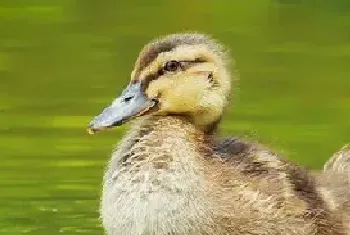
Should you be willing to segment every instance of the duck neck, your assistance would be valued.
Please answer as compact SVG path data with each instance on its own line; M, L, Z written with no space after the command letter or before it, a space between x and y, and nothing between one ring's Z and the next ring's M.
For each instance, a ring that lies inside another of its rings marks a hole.
M140 135L153 134L155 138L158 137L166 137L172 139L180 139L185 140L190 143L194 143L197 145L203 144L207 144L210 139L212 139L212 134L208 134L208 129L216 129L216 124L211 127L207 128L197 124L190 118L186 116L174 115L169 115L165 116L151 116L141 120L138 126L132 127L140 130Z
M127 161L134 162L146 160L149 162L165 161L163 162L178 161L182 162L188 160L187 158L201 157L210 151L213 137L213 135L207 134L205 130L196 126L187 118L183 116L151 116L138 119L133 124L129 133L121 144L118 158L122 161Z

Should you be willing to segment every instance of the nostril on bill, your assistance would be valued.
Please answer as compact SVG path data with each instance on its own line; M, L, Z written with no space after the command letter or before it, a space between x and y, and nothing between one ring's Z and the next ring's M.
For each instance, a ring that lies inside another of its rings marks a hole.
M124 102L128 103L126 102L129 102L133 97L134 99L134 96L130 96L125 98L124 97Z

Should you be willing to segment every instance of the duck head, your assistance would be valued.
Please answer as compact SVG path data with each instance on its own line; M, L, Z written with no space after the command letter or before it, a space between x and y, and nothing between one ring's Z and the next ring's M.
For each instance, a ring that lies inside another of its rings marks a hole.
M89 131L91 133L108 128L121 125L136 117L147 115L180 115L185 116L200 128L206 129L207 127L219 121L226 104L227 106L231 85L231 79L228 67L228 57L221 45L206 35L198 34L174 34L153 41L144 47L137 60L133 71L131 75L131 81L120 95L115 100L90 122Z

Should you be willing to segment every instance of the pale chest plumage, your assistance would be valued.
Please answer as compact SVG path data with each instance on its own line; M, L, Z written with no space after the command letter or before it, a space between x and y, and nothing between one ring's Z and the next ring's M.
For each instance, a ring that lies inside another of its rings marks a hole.
M194 155L199 154L196 150L196 146L186 141L188 138L185 130L176 128L171 130L158 127L153 131L139 129L129 133L114 154L110 165L106 172L104 186L101 211L104 225L109 234L118 235L148 235L187 234L196 229L196 224L203 224L203 220L208 220L207 211L208 206L201 197L206 191L203 181L204 175L199 163L195 161L195 157L183 157L189 154Z

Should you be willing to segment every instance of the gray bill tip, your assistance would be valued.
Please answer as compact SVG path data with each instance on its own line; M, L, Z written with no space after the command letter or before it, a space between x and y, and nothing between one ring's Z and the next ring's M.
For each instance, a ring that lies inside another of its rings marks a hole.
M147 97L142 88L140 83L129 84L119 97L118 97L107 107L97 116L90 122L88 129L88 134L94 134L99 131L122 125L132 119L140 116L148 114L155 110L155 106L157 106L158 102L156 99L151 99Z

